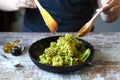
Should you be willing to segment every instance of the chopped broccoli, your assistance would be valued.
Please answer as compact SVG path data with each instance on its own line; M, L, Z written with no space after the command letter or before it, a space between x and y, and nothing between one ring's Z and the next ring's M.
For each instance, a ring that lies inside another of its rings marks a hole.
M49 47L45 49L43 55L40 55L39 57L40 61L38 62L45 64L47 64L53 66L70 66L74 65L79 64L82 62L81 59L82 54L84 53L86 49L82 42L78 40L71 34L67 34L64 36L62 36L58 38L56 42L51 42Z
M63 66L63 60L61 56L56 56L52 58L52 66Z

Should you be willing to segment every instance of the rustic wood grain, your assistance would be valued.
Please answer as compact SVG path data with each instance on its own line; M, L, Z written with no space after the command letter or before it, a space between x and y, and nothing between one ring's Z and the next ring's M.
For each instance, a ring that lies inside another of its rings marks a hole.
M86 40L91 43L94 47L95 49L95 53L92 61L94 65L91 67L87 67L83 69L82 70L67 74L60 74L48 72L45 71L40 69L36 66L34 64L29 57L28 52L29 46L34 42L42 38L49 36L54 36L53 34L49 33L29 33L11 32L1 32L0 35L0 54L4 54L13 59L19 60L22 66L17 68L11 65L7 60L0 56L0 80L120 80L120 33L118 32L97 33L90 33L87 35L81 38ZM13 56L10 54L8 54L4 53L3 48L3 43L7 41L13 41L17 40L18 39L22 40L22 44L25 46L25 50L23 54L20 56ZM58 33L54 35L63 35L67 33L65 33ZM76 33L72 33L72 34L76 35Z

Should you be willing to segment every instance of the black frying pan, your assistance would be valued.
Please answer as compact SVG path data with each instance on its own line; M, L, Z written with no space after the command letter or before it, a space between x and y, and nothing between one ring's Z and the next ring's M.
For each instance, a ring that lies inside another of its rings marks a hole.
M67 66L63 67L65 66L62 67L58 66L60 67L56 66L50 66L45 64L39 63L38 58L39 60L39 54L40 56L43 52L45 48L49 47L50 43L50 42L54 41L58 41L56 40L60 37L58 36L51 36L53 37L49 37L41 39L35 42L30 46L29 50L29 54L31 59L35 64L37 66L41 69L51 72L58 73L62 73L60 74L66 73L73 72L81 69L87 66L92 66L91 59L92 61L92 57L94 53L94 49L92 45L88 42L80 38L76 37L77 39L83 42L83 44L87 47L85 48L90 48L92 53L88 59L87 60L87 61L81 64L72 66L69 66L65 67Z

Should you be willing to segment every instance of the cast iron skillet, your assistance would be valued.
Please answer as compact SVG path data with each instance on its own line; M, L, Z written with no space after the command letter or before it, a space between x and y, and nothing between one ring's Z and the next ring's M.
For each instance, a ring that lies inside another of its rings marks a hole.
M87 61L81 64L72 66L62 67L50 66L45 64L39 63L38 58L39 60L39 55L41 55L46 47L49 47L50 42L55 41L60 37L58 36L50 36L52 37L47 37L39 40L35 42L30 46L29 51L29 55L34 64L39 67L39 68L50 72L64 74L62 73L67 73L76 71L81 69L87 66L92 66L92 65L91 61L94 53L94 47L88 42L80 38L76 37L77 39L83 42L83 44L87 47L85 48L90 48L90 49L92 53L88 59L87 60Z

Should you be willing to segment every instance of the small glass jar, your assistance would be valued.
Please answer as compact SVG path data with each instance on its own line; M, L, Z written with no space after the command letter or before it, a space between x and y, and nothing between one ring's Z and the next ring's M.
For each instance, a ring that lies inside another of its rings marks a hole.
M17 56L21 55L23 50L24 50L24 47L21 45L22 41L21 40L17 40L14 42L5 42L3 48L5 53L11 54L15 56Z
M5 53L6 53L10 54L13 46L14 46L16 45L12 42L5 42L3 48Z
M23 50L24 50L24 47L21 45L19 44L17 45L13 47L12 46L12 51L11 52L13 56L17 56L21 55Z

